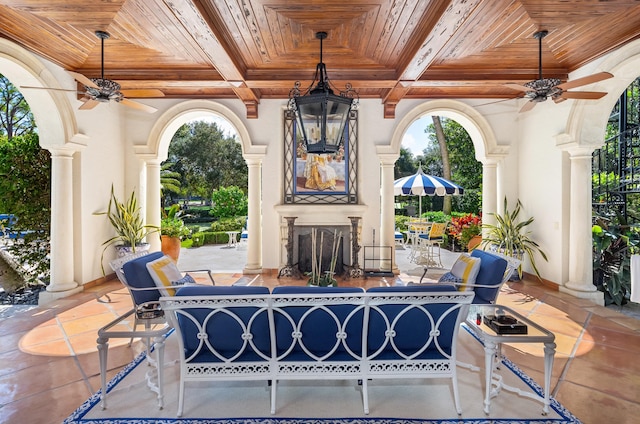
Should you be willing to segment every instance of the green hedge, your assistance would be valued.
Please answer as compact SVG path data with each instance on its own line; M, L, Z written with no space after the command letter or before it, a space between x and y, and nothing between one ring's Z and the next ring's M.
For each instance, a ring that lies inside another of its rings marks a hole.
M234 218L228 218L217 221L211 224L211 231L214 232L239 231L243 229L246 221L246 217L238 217Z
M219 232L208 231L204 232L199 232L193 233L191 238L192 242L191 247L200 247L204 245L215 244L227 244L229 239L228 235L225 231Z

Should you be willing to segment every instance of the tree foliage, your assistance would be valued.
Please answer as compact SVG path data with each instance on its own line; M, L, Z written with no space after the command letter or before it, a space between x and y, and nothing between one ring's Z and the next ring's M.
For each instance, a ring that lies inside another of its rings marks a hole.
M35 127L35 120L26 101L22 95L8 79L0 74L0 135L5 135L9 141L14 137L19 136L26 135L34 131Z
M40 148L37 134L33 132L23 136L15 136L10 140L5 136L0 136L0 211L17 216L17 222L12 229L23 236L15 239L9 249L18 263L26 264L28 269L26 277L28 283L36 283L38 278L47 281L49 274L49 248L51 211L50 207L51 187L51 167L50 152Z
M442 118L442 125L448 151L451 170L451 180L464 188L464 195L459 197L454 197L453 201L456 205L455 209L459 211L474 213L479 213L481 206L482 164L475 159L475 150L471 138L465 129L460 124L453 120ZM435 144L435 134L429 136ZM436 147L439 152L439 147Z
M240 188L236 186L229 186L227 187L222 187L214 191L212 198L213 203L212 210L212 214L220 218L228 218L247 215L248 205L248 200L246 196Z
M451 175L451 180L464 188L464 196L452 196L452 211L478 214L481 210L481 204L482 164L475 159L475 149L469 135L463 127L455 121L441 117L442 128L449 156ZM434 126L430 124L424 130L431 142L424 148L421 156L414 157L410 151L401 147L399 159L396 163L394 171L396 179L413 174L420 165L425 173L444 177L443 161ZM442 198L435 196L424 196L422 200L423 209L442 210Z
M411 151L401 146L400 151L400 155L394 166L394 178L396 179L400 178L414 174L417 170L417 163Z
M184 125L176 132L169 147L169 156L168 161L175 164L168 169L180 175L181 195L188 197L195 196L210 198L214 190L222 187L234 185L246 190L248 183L248 173L246 164L242 156L241 146L234 137L228 137L214 122L196 121Z

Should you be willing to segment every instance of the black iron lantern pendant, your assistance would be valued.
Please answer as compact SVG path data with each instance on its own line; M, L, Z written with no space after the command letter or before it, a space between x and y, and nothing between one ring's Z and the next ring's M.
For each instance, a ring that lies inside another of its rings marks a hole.
M348 85L346 90L336 96L331 88L325 66L322 60L322 40L327 37L327 32L317 32L316 36L320 41L320 63L317 64L315 77L311 85L304 95L300 95L299 82L296 82L296 86L290 92L289 108L294 110L298 118L299 127L308 153L334 153L338 151L340 145L343 141L344 130L354 99L355 91ZM318 83L315 88L310 88L317 79Z

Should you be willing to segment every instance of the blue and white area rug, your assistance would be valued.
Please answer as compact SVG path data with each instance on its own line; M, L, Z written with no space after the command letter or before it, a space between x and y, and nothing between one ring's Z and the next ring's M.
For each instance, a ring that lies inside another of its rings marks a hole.
M331 381L280 381L277 390L277 414L270 415L270 388L266 382L218 382L186 383L184 414L182 418L176 418L179 383L178 349L175 335L168 337L165 355L165 406L161 411L158 407L156 395L147 388L144 375L148 369L143 354L120 372L108 385L108 408L102 411L99 392L89 398L63 424L238 424L242 423L257 424L457 424L463 423L528 424L580 424L579 420L552 397L550 414L542 416L542 404L535 400L504 390L492 399L490 415L483 413L484 387L484 352L481 345L466 331L460 331L459 360L480 367L480 372L458 367L458 379L463 413L460 418L455 411L450 381L446 379L416 380L374 380L369 383L370 415L363 414L361 388L355 382ZM505 384L541 395L541 387L506 358L499 372ZM542 369L544 358L538 358Z

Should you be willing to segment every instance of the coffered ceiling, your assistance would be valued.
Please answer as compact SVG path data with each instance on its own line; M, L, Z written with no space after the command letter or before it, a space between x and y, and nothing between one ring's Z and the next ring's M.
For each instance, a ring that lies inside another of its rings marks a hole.
M323 45L323 58L330 79L339 91L349 81L362 98L378 98L385 106L385 117L394 117L396 104L405 98L510 98L523 94L503 85L507 82L523 83L538 78L538 41L532 35L543 28L550 33L543 41L542 57L544 77L566 80L568 73L620 46L640 37L640 1L634 0L307 0L0 0L0 35L63 67L91 78L100 76L101 48L95 30L108 31L112 36L105 41L105 77L119 82L123 89L159 89L165 97L188 98L240 98L246 106L248 118L257 118L261 98L286 98L297 79L305 87L311 83L321 51L315 32L326 31L328 36Z

